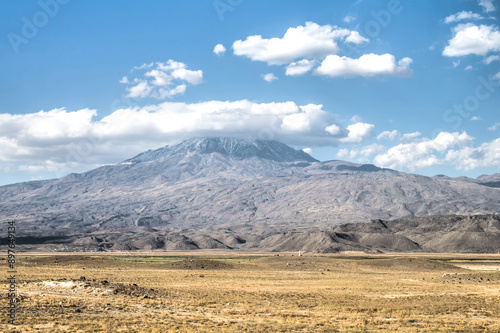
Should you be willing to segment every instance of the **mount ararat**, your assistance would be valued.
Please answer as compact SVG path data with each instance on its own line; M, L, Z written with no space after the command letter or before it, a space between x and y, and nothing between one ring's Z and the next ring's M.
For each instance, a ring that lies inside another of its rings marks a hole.
M500 210L500 189L496 187L499 175L479 177L475 180L441 176L429 177L343 161L318 161L304 152L275 141L222 138L194 138L175 145L145 152L115 165L108 165L80 174L71 174L59 179L25 182L0 187L0 219L16 221L19 240L28 249L59 250L152 250L156 249L175 250L215 248L269 249L274 250L289 249L292 243L297 249L320 234L324 241L344 246L310 246L311 251L335 251L345 249L378 250L432 250L439 247L424 247L423 241L439 244L438 240L422 237L415 242L408 230L391 222L392 228L374 228L384 235L384 245L378 246L373 237L369 244L361 242L361 231L365 234L367 229L350 223L376 223L369 221L406 219L401 225L412 225L407 219L445 215L482 215L474 219L490 227L480 229L488 234L488 249L474 248L467 251L498 251L500 247L491 237L499 231L497 214ZM461 217L443 219L449 222L446 227L439 225L442 232L454 226ZM400 242L388 244L387 234L399 234ZM459 243L453 250L463 251ZM296 239L288 243L284 238Z

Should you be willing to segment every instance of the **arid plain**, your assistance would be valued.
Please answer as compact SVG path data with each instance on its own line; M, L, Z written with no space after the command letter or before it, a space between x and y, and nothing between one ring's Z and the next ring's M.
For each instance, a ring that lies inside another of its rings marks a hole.
M17 283L20 291L15 326L7 323L7 310L3 313L0 324L1 332L279 332L367 332L371 331L426 332L500 332L500 254L383 254L347 253L320 255L291 253L179 252L144 252L140 253L76 253L72 254L36 253L17 253ZM8 278L4 269L1 277L4 281Z

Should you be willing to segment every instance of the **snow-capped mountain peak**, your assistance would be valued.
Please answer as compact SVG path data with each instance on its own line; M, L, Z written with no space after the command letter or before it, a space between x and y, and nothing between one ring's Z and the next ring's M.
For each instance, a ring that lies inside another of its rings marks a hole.
M294 149L282 143L276 141L214 137L205 137L203 138L195 138L183 141L177 145L171 146L167 146L154 150L149 150L121 163L124 164L132 164L151 161L170 156L181 154L189 154L193 153L206 154L219 153L217 154L225 155L238 160L254 157L271 160L279 162L294 162L299 161L316 162L318 161L303 151Z

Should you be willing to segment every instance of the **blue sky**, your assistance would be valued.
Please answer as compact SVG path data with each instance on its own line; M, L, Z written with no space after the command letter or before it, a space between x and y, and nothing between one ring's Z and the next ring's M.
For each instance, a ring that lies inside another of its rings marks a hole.
M208 1L103 1L61 0L21 1L5 0L0 6L0 184L57 177L73 172L81 172L105 164L117 163L145 150L171 144L193 136L216 135L278 140L307 151L320 160L340 159L377 165L431 176L437 174L477 176L481 174L500 172L500 41L499 2L494 0L279 1L220 0Z

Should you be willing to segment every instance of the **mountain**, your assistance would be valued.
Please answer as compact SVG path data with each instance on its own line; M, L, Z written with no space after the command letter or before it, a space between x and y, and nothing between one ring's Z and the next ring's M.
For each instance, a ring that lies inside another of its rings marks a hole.
M255 244L268 237L285 232L318 232L346 223L365 222L375 219L391 220L403 217L460 214L464 215L500 213L500 189L462 180L431 178L377 167L341 161L319 162L307 154L275 141L234 139L230 138L195 138L175 145L145 152L115 165L108 165L80 174L71 174L59 179L14 184L0 187L0 219L5 220L16 220L19 240L47 249L68 246L84 249L143 249L239 248Z
M463 176L457 177L450 177L443 175L437 175L432 178L434 178L438 179L455 180L466 182L479 184L485 186L491 187L500 188L500 173L494 173L496 174L488 175L481 175L476 178L471 178Z

